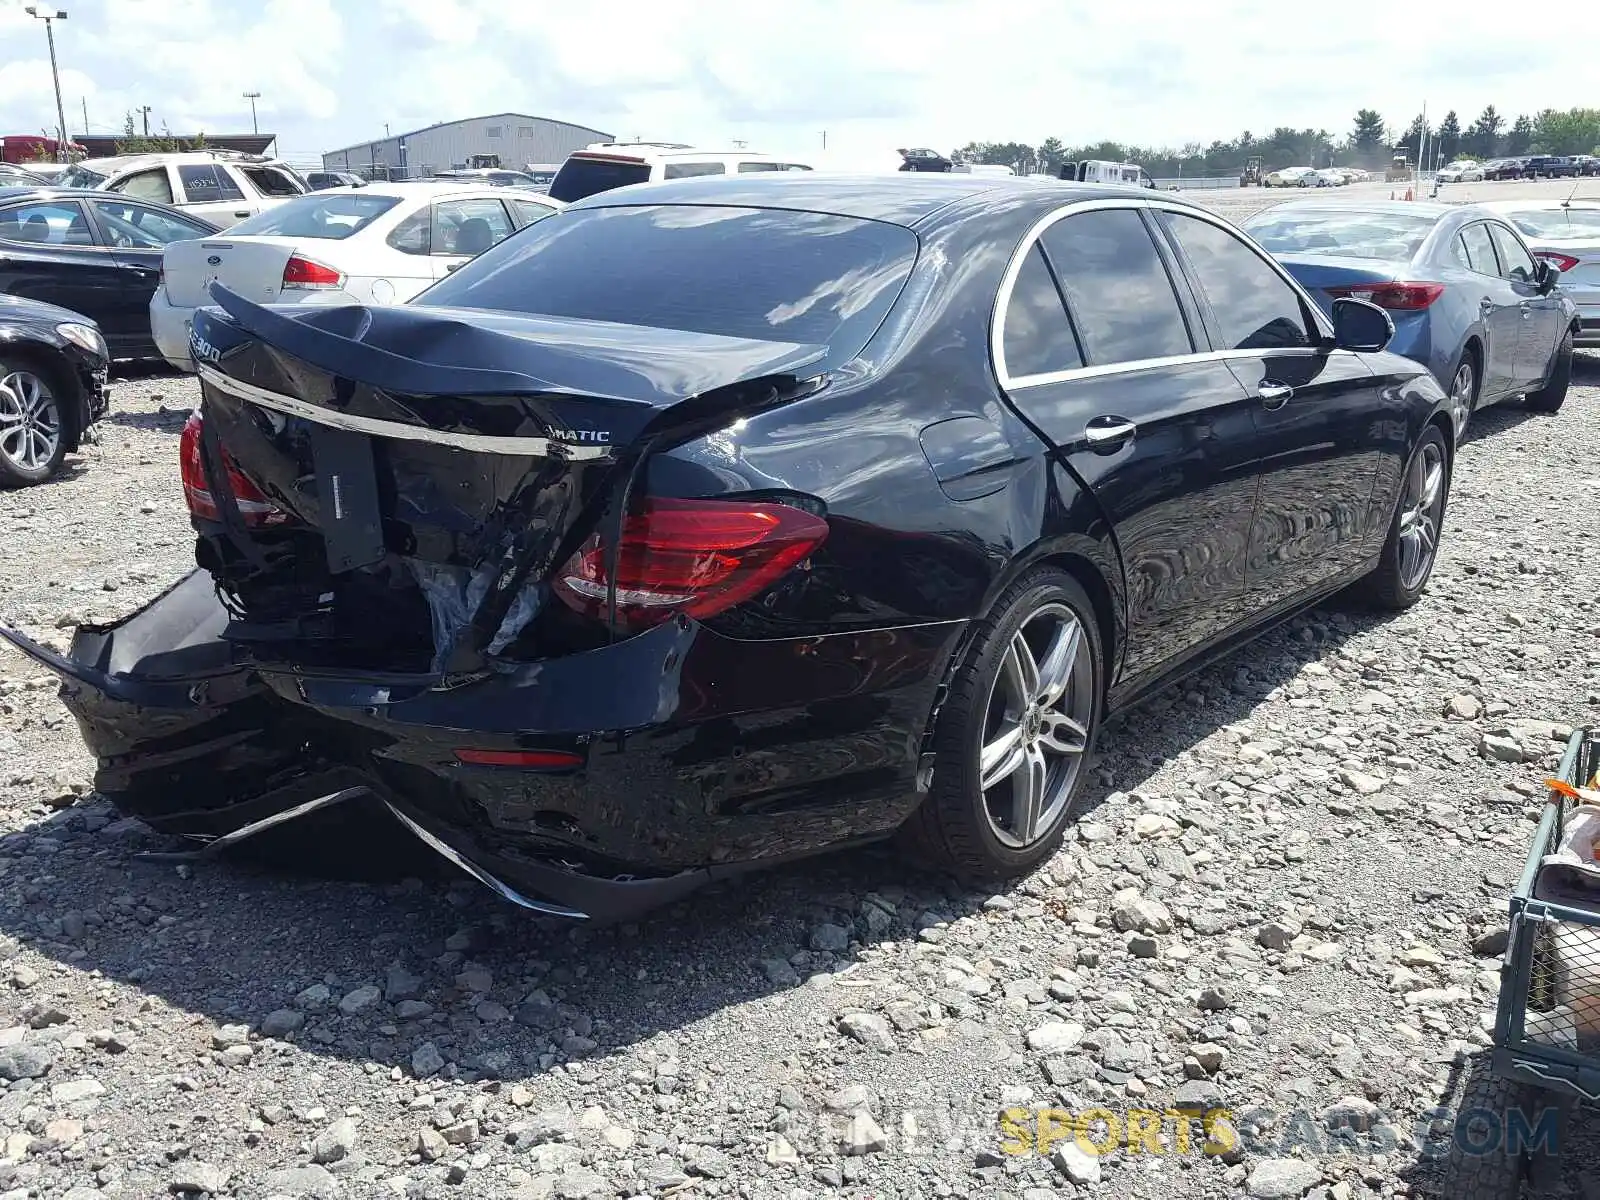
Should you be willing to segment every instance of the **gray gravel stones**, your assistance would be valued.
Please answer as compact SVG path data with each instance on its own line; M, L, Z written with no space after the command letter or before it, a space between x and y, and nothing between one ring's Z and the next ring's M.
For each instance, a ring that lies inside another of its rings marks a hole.
M1047 867L1005 889L969 890L906 868L892 852L836 856L713 889L634 927L579 929L531 921L473 884L430 875L430 858L373 881L336 881L210 862L174 869L130 857L169 844L92 795L92 768L46 674L0 648L0 1198L67 1200L171 1194L413 1200L653 1196L675 1187L698 1199L999 1200L1053 1196L1435 1200L1436 1165L1423 1158L1413 1131L1485 1040L1510 888L1567 727L1600 719L1600 606L1574 591L1560 547L1600 539L1600 514L1573 499L1576 481L1600 476L1600 365L1585 360L1567 410L1552 420L1492 409L1461 453L1439 571L1420 605L1390 618L1331 607L1292 620L1252 647L1143 704L1104 736L1078 823ZM0 495L0 616L62 646L76 619L122 616L187 568L193 552L171 459L194 383L166 378L116 384L118 418L56 485ZM1009 1108L1164 1112L1178 1103L1228 1111L1237 1142L1226 1154L1167 1155L1089 1154L1071 1135L1041 1152L1006 1154L998 1114ZM1401 1134L1383 1154L1345 1152L1341 1139L1385 1137ZM1480 753L1484 736L1516 744L1515 759ZM1570 1182L1596 1163L1591 1140L1580 1145ZM307 828L300 853L334 836Z

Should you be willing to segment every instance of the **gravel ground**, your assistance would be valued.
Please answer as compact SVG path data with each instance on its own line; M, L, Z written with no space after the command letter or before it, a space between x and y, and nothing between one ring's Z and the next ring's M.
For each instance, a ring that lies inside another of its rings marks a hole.
M161 844L89 792L91 765L47 675L8 650L0 659L0 1200L212 1192L242 1197L1050 1197L1354 1197L1439 1194L1421 1115L1450 1098L1481 1044L1496 985L1495 932L1564 728L1600 717L1600 616L1578 557L1600 534L1600 359L1585 357L1564 412L1544 419L1510 405L1481 414L1459 462L1439 567L1424 602L1393 620L1331 610L1311 613L1148 704L1108 733L1082 820L1052 864L1004 895L967 894L878 853L838 856L708 892L639 926L592 932L528 921L467 880L348 881L285 876L230 862L176 868L133 861L131 852ZM151 376L120 380L102 436L52 485L0 495L0 614L63 644L74 621L125 614L190 566L191 549L174 461L179 428L196 392L191 379ZM1154 1138L1095 1159L1065 1140L1050 1153L1008 1153L1003 1108L1163 1112L1174 1104L1227 1109L1211 1153L1177 1120L1144 1117ZM1369 1129L1370 1140L1329 1134L1340 1123ZM1600 1160L1586 1140L1571 1177Z

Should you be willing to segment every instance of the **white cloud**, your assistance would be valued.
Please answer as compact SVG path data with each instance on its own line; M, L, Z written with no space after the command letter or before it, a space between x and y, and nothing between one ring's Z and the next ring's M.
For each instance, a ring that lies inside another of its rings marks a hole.
M610 5L512 4L494 0L74 0L57 36L68 122L77 129L85 100L97 131L118 129L126 112L145 103L173 131L237 132L249 128L248 91L259 91L262 127L280 133L280 149L303 156L396 131L483 112L521 110L633 135L707 143L739 138L773 151L816 150L826 129L830 150L863 154L907 143L949 148L972 139L1085 142L1105 138L1172 145L1289 125L1347 133L1357 107L1373 107L1401 126L1427 101L1432 115L1454 107L1464 125L1490 102L1504 114L1592 103L1592 39L1551 36L1539 22L1519 22L1488 6L1429 0L1387 6L1367 29L1321 8L1255 0L1148 0L1112 5L1076 0L615 0ZM0 0L0 131L32 131L56 123L43 30L21 12L23 0Z

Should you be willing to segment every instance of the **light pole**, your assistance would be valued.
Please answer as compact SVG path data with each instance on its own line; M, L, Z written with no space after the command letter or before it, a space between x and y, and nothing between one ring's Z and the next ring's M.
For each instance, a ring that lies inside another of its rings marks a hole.
M24 11L29 15L44 21L46 26L59 125L59 140L57 146L57 157L60 162L69 161L64 113L53 35L53 20L66 20L68 15L64 10L52 11L36 5L27 5Z
M252 116L252 129L253 133L259 133L257 121L256 105L255 101L261 97L261 93L257 91L243 93L243 96L250 101Z

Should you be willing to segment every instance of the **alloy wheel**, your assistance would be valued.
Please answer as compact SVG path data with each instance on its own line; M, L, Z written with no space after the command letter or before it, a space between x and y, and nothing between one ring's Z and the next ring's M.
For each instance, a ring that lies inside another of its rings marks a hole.
M1400 584L1408 591L1416 589L1427 577L1435 557L1444 498L1445 478L1444 450L1437 440L1429 440L1422 445L1408 469L1404 497L1400 513L1398 542Z
M1464 356L1454 377L1449 395L1450 408L1456 445L1460 445L1471 417L1475 380L1472 359Z
M1007 647L988 701L983 727L979 772L985 812L992 831L1001 843L1015 850L1029 847L1051 832L1070 799L1085 757L1094 710L1094 670L1091 646L1077 617L1067 605L1052 603L1041 606L1022 624Z
M0 377L0 454L17 469L31 473L47 467L57 452L61 437L61 417L58 403L46 381L28 370L17 370Z

